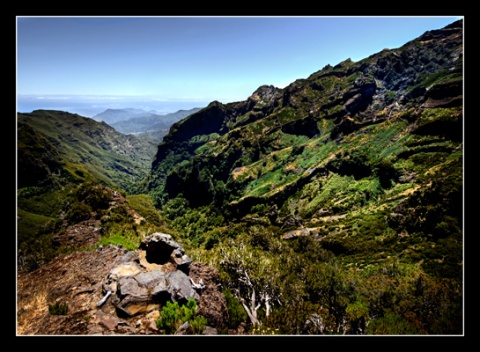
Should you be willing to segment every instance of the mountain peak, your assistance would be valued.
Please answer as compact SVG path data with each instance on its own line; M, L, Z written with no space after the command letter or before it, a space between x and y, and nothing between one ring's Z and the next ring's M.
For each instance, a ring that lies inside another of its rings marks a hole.
M258 101L271 102L273 99L278 98L279 95L282 91L283 90L272 85L262 85L248 98L258 103Z

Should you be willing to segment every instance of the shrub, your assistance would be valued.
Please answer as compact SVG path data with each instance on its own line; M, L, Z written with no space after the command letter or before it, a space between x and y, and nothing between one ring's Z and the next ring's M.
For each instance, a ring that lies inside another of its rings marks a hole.
M334 331L335 321L334 317L329 313L327 309L318 304L313 303L309 301L303 301L279 307L273 311L263 322L262 326L253 326L252 331L253 334L270 334L293 335L323 335L330 334Z
M251 334L256 335L278 335L279 333L279 329L277 328L273 328L265 326L259 324L255 324L252 328L251 330Z
M189 322L192 328L192 333L196 335L201 334L204 330L207 324L208 323L206 318L202 316L195 316L195 318Z
M48 306L49 310L49 313L52 315L66 315L68 312L68 305L65 303L60 302L56 302L53 304Z
M110 194L101 188L99 187L92 187L88 192L88 193L85 198L85 202L93 208L96 209L107 209L109 206L111 199L112 198Z
M18 267L23 270L32 271L47 263L58 255L58 250L55 245L52 234L42 234L37 237L18 244Z
M185 305L181 305L177 302L173 302L168 301L162 308L160 317L156 321L157 328L164 330L166 334L170 334L175 333L180 326L186 322L190 323L191 330L190 333L195 334L201 334L207 324L207 319L201 316L195 316L197 304L195 298L190 298Z
M127 207L126 207L122 205L111 209L109 212L109 221L119 223L131 223L134 221L133 216L129 214Z
M417 327L407 321L403 318L395 314L387 313L382 317L372 320L367 327L366 331L368 335L410 335L423 334L424 332L420 331Z
M90 213L92 212L92 208L88 205L80 202L74 202L70 207L65 217L69 220L70 223L77 223L86 220L90 217Z
M248 316L241 304L233 295L229 290L224 290L223 293L226 299L227 304L228 318L228 327L234 329L238 327L240 323L247 321Z
M208 236L205 242L205 246L204 244L206 250L210 250L215 247L218 243L220 239L218 232L214 232Z
M361 334L365 332L366 322L368 320L369 314L368 303L358 300L353 303L348 304L345 311L350 321L350 333L355 334Z
M150 196L145 194L140 194L136 195L131 195L126 198L130 207L134 209L138 212L149 222L160 227L161 223L161 219L159 213L155 207L153 202Z
M103 187L99 185L95 184L91 182L85 182L75 191L74 196L77 200L82 202L90 206L94 209L107 209L112 198L111 194Z
M259 204L252 206L251 211L252 213L256 213L260 214L264 212L267 208L268 207L264 204Z

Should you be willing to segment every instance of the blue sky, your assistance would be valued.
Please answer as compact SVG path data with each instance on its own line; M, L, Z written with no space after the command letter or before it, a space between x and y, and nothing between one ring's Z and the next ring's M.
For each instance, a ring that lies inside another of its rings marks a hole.
M348 58L358 61L385 48L394 49L430 30L442 28L463 16L423 16L378 17L159 17L17 17L17 97L29 97L31 102L38 101L38 109L49 99L76 101L115 102L117 107L133 107L121 105L137 100L160 103L185 102L187 108L217 100L223 103L245 100L262 84L284 87L299 78L305 78L329 64L334 65Z

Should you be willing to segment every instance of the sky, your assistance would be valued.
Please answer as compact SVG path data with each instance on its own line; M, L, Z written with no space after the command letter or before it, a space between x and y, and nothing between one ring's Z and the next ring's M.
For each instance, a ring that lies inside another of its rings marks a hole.
M272 85L282 88L298 79L307 77L329 64L333 66L348 58L358 61L386 48L394 49L430 30L439 29L464 16L387 16L273 17L173 17L50 17L16 16L17 111L29 112L35 109L52 108L81 114L89 117L108 108L141 108L165 113L196 107L204 107L214 100L224 103L246 100L260 85Z

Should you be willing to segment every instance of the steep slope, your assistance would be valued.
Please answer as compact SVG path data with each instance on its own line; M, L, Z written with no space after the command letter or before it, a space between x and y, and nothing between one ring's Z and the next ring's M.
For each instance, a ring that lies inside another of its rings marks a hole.
M173 204L183 204L186 208L212 207L227 221L244 221L255 218L284 229L309 229L308 233L320 235L324 248L338 255L346 255L345 263L355 258L370 263L365 259L375 239L352 242L355 233L368 232L362 223L368 213L379 221L378 235L386 239L401 233L406 235L418 232L436 241L446 239L455 248L453 252L437 247L435 255L425 260L424 267L442 276L461 277L463 130L463 32L462 21L458 21L442 29L429 31L399 48L380 52L358 62L348 59L333 67L329 65L306 79L300 79L283 89L263 85L246 101L228 104L216 102L172 126L170 132L159 146L146 187L155 199L167 212ZM411 243L402 248L387 247L378 260L393 254L415 262L420 250L410 250ZM336 218L334 231L331 223Z
M430 31L396 49L386 49L357 62L348 59L334 66L328 65L305 79L299 79L283 89L263 85L245 101L227 104L216 102L174 125L159 147L145 185L170 227L176 230L197 256L221 269L225 285L242 304L253 327L261 323L265 332L274 331L297 334L460 334L463 327L463 23L461 19L444 28Z
M153 157L155 148L155 143L149 140L121 134L108 125L79 115L59 111L37 110L30 113L20 113L17 120L18 132L18 167L19 171L18 188L40 185L44 182L52 182L51 176L60 173L73 179L83 179L89 175L110 185L115 185L121 188L126 189L142 178L149 167Z
M19 113L17 121L17 245L19 249L18 258L25 266L34 267L51 259L59 249L55 236L67 225L62 222L69 220L76 222L88 219L90 212L104 211L114 191L102 191L97 184L114 188L116 193L128 191L141 179L150 166L155 146L151 140L122 135L108 125L74 114L58 111L37 110L31 113ZM96 220L80 228L89 229L83 236L99 240L100 232L95 233Z
M462 24L458 22L443 29L429 32L397 49L383 51L356 63L346 60L334 67L328 66L305 79L296 81L284 89L264 86L259 88L247 101L228 104L214 102L199 112L173 125L170 132L159 146L148 185L149 189L162 193L163 199L172 199L181 193L193 205L205 205L216 199L220 182L228 186L227 199L233 211L248 212L254 203L279 203L300 190L314 178L327 177L333 173L360 179L375 174L381 174L382 185L390 188L415 171L413 167L405 167L415 154L440 150L449 153L462 148Z

